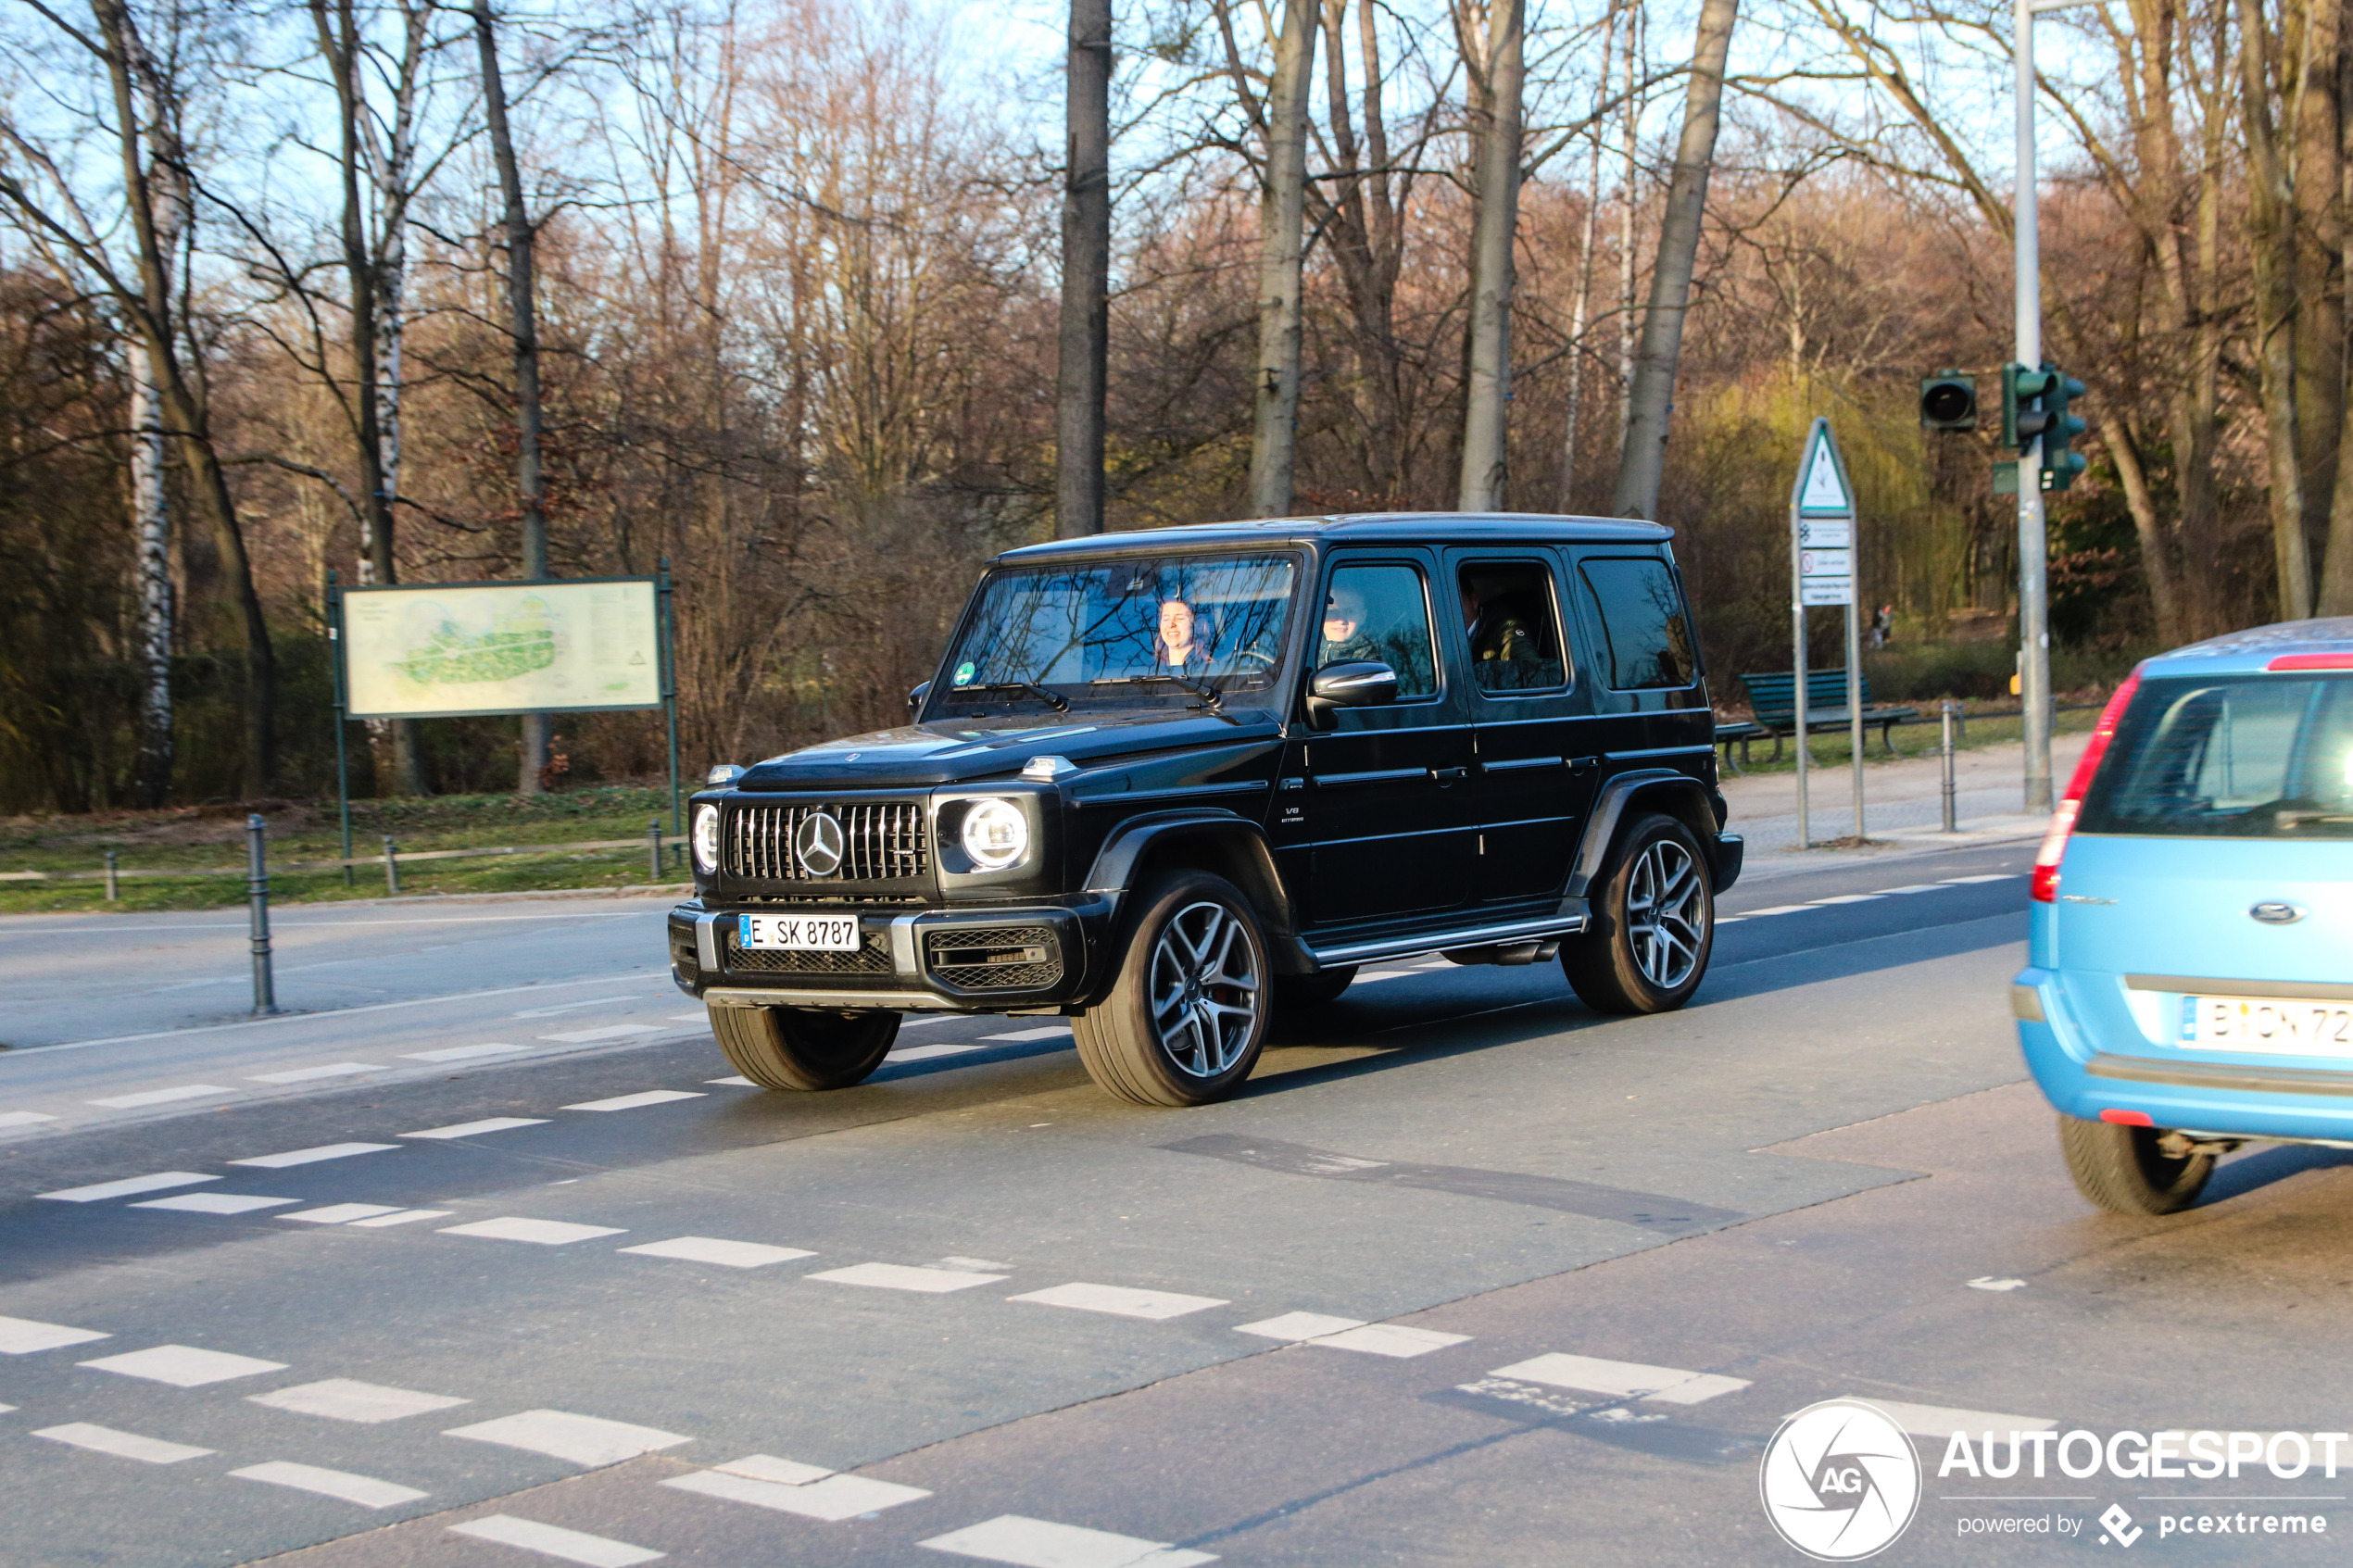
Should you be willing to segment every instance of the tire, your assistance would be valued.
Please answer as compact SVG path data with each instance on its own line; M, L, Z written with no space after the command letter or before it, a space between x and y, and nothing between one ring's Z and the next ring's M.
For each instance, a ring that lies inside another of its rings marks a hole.
M1350 965L1322 970L1311 974L1277 976L1274 983L1274 997L1277 1013L1315 1009L1330 1005L1345 992L1358 972L1358 966Z
M883 1063L900 1029L900 1014L890 1010L833 1011L801 1008L711 1006L708 1010L713 1033L727 1060L754 1084L769 1089L813 1091L848 1087L864 1080Z
M2062 1115L2058 1118L2060 1145L2069 1172L2082 1197L2096 1207L2119 1214L2146 1217L2175 1213L2193 1206L2207 1184L2215 1163L2212 1154L2169 1157L2158 1146L2164 1129L2120 1125Z
M1230 882L1203 872L1187 871L1156 880L1139 890L1117 978L1101 1004L1073 1019L1075 1041L1088 1073L1107 1093L1136 1104L1163 1107L1196 1106L1228 1098L1245 1083L1261 1054L1271 1012L1265 944L1254 909Z
M1651 812L1626 826L1609 871L1592 900L1592 922L1585 933L1562 944L1559 960L1566 976L1579 998L1597 1011L1615 1014L1649 1014L1680 1009L1692 997L1705 976L1712 948L1714 921L1711 876L1696 838L1680 821Z

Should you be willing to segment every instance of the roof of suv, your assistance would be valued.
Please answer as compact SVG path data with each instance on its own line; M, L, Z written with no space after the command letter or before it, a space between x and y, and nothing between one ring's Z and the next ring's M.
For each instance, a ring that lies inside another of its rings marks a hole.
M1671 540L1672 531L1658 524L1630 520L1541 514L1415 512L1389 512L1217 522L1107 533L1019 547L996 558L1004 562L1069 555L1226 544L1319 543L1503 543L1561 542L1656 544Z
M2143 673L2151 676L2259 672L2265 671L2273 659L2287 654L2334 654L2347 656L2347 667L2353 667L2353 618L2332 618L2283 622L2233 633L2157 655L2143 667Z

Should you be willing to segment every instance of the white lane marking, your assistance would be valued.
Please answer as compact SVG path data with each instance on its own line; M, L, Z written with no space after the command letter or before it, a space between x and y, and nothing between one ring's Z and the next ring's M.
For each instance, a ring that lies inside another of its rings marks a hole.
M1734 923L1739 923L1747 917L1738 916L1731 916L1728 917L1717 917L1714 922L1718 927Z
M413 1053L403 1053L404 1059L438 1063L443 1063L523 1052L531 1047L509 1044L487 1043L479 1045L450 1047Z
M59 1120L55 1115L34 1111L12 1111L0 1114L0 1128L31 1125Z
M665 1033L661 1026L646 1024L615 1024L592 1029L541 1035L540 1039L567 1044L580 1044L647 1034Z
M1470 1341L1471 1336L1399 1324L1374 1323L1315 1338L1308 1342L1317 1347L1360 1352L1397 1359L1409 1359Z
M547 1124L546 1119L506 1118L494 1118L402 1134L401 1137L429 1139L451 1139L467 1137L527 1126Z
M704 1023L709 1022L707 1010L698 1010L693 1012L673 1015L669 1015L669 1021L675 1022L690 1022Z
M502 1514L497 1514L448 1527L449 1531L595 1568L629 1568L662 1558L665 1553L601 1537Z
M711 1468L718 1471L759 1480L791 1486L805 1486L836 1474L831 1470L764 1454L752 1454Z
M351 1075L385 1070L382 1065L353 1061L346 1061L319 1066L247 1075L247 1081L282 1085Z
M1014 1265L1002 1262L975 1258L951 1255L937 1260L937 1264L944 1267L979 1272L993 1272L1002 1274L1010 1273Z
M928 1293L944 1293L998 1282L1008 1275L871 1262L802 1276L809 1279L856 1286Z
M298 1198L231 1194L213 1192L195 1192L135 1203L128 1207L225 1215L232 1215L301 1202Z
M374 1217L358 1220L351 1223L351 1228L384 1228L434 1218L447 1217L454 1211L427 1209L411 1209Z
M761 1086L747 1077L736 1075L715 1080L705 1081L713 1085L748 1087L756 1088Z
M1797 912L1803 912L1813 908L1809 903L1799 905L1779 906L1746 911L1744 918L1752 919Z
M273 1461L229 1471L231 1476L311 1492L369 1508L379 1509L422 1499L430 1494L423 1491L363 1475L284 1461Z
M19 1407L11 1405L0 1405L0 1413L6 1413L15 1411Z
M285 1364L245 1356L179 1345L168 1345L82 1362L80 1366L182 1387L194 1387L285 1369Z
M1816 906L1845 905L1876 900L1884 896L1878 893L1851 893L1823 897L1811 901Z
M351 1142L311 1148L257 1157L230 1160L230 1165L272 1169L282 1169L373 1152L396 1150L401 1146L371 1143Z
M1921 884L1899 886L1877 890L1882 895L1910 895L1941 890L1943 884Z
M555 1246L617 1234L625 1234L624 1229L519 1217L501 1217L440 1229L440 1234Z
M1368 972L1359 972L1351 984L1358 985L1392 979L1411 977L1423 971L1418 967L1414 970L1401 970ZM1448 969L1457 968L1449 960L1441 966L1423 966L1429 968L1442 967Z
M281 1220L323 1224L340 1224L349 1222L398 1211L396 1206L359 1203L345 1203L312 1209L301 1210L276 1215Z
M532 1451L587 1466L605 1466L691 1441L691 1437L645 1426L551 1410L535 1410L447 1431L443 1435Z
M2023 1288L2027 1283L2023 1279L1992 1276L1982 1276L1966 1281L1968 1287L1989 1292L2007 1292Z
M979 1044L937 1043L894 1049L886 1059L886 1063L905 1063L971 1052L981 1048ZM1027 1038L1026 1034L1020 1035L987 1036L991 1039Z
M1989 873L1941 879L1946 884L1977 884L2015 879L2026 873Z
M0 1316L0 1354L22 1355L110 1337L107 1332L88 1330L13 1317Z
M206 1084L197 1084L87 1100L86 1104L111 1109L133 1109L197 1098L237 1093L233 1088Z
M341 1378L296 1386L248 1397L248 1402L298 1413L359 1424L373 1424L469 1403L468 1399Z
M611 1112L696 1098L706 1098L701 1091L664 1090L652 1090L592 1101L565 1105L560 1109L569 1110Z
M953 1012L937 1012L919 1016L902 1016L900 1029L904 1029L955 1021L971 1015Z
M75 1423L34 1431L32 1436L106 1454L158 1464L174 1463L211 1454L214 1450L148 1437L85 1423Z
M817 1255L812 1250L709 1237L686 1236L617 1249L622 1252L688 1261L736 1268L752 1268Z
M989 1035L979 1037L984 1040L995 1042L1027 1042L1064 1036L1071 1033L1069 1025L1054 1025Z
M1856 1395L1848 1397L1876 1408L1892 1418L1907 1435L1928 1438L1948 1438L1956 1432L2033 1432L2057 1430L2058 1424L2056 1420L1988 1412L1969 1410L1895 1402L1867 1396Z
M1007 1514L917 1543L930 1549L1026 1568L1189 1568L1217 1560L1214 1554L1176 1549L1167 1544L1022 1516Z
M521 1019L549 1017L594 1007L631 1001L637 998L623 995L578 1000L513 1012L510 1017Z
M1536 1382L1620 1399L1639 1398L1688 1406L1751 1386L1747 1380L1639 1363L1629 1363L1560 1353L1550 1353L1493 1371L1492 1376Z
M1274 1318L1238 1326L1236 1331L1258 1336L1295 1343L1365 1326L1365 1321L1305 1311L1291 1311Z
M166 1172L152 1174L36 1195L44 1199L82 1203L96 1201L141 1193L221 1180L218 1175L181 1172Z
M1227 1303L1226 1299L1077 1282L1008 1298L1013 1300L1157 1321L1174 1318Z
M732 1471L708 1470L665 1479L660 1484L678 1489L829 1522L849 1520L931 1496L926 1490L869 1478L837 1474L801 1485L746 1476Z

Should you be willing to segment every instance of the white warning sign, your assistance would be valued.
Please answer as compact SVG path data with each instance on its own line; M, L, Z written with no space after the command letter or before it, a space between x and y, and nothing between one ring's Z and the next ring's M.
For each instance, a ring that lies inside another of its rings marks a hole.
M1798 491L1796 510L1803 516L1841 515L1853 516L1855 506L1826 421L1818 421L1808 445L1805 470Z

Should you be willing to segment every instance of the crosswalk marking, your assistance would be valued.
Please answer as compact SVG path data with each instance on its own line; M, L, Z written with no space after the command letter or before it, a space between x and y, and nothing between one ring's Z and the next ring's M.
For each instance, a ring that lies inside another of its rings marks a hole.
M411 1209L352 1221L349 1228L383 1228L448 1216L454 1211L428 1209Z
M711 1468L722 1472L789 1486L805 1486L836 1474L831 1470L764 1454L751 1454Z
M941 1043L913 1046L894 1050L886 1059L887 1063L905 1063L976 1051L982 1047L976 1043ZM989 1039L1017 1038L1018 1036L986 1036Z
M211 1454L216 1450L154 1438L85 1423L73 1423L33 1431L32 1436L93 1451L157 1464L176 1463Z
M366 1424L375 1424L465 1404L469 1399L339 1378L300 1385L248 1397L248 1402L301 1414Z
M1470 1341L1471 1336L1399 1324L1372 1323L1307 1341L1315 1347L1361 1352L1396 1359L1409 1359Z
M230 1476L307 1491L377 1510L422 1499L429 1495L424 1491L371 1477L290 1461L273 1461L233 1470Z
M700 1091L667 1090L651 1090L598 1100L566 1105L560 1108L566 1110L609 1112L624 1110L695 1098L708 1098Z
M1008 1298L1012 1300L1156 1321L1168 1319L1227 1304L1227 1299L1076 1282Z
M816 1255L811 1250L718 1238L688 1236L619 1248L620 1252L693 1261L741 1269L752 1268Z
M346 1142L227 1161L232 1166L280 1169L357 1156L367 1153L396 1150L400 1146L393 1144Z
M664 1553L604 1537L503 1514L493 1514L481 1519L449 1526L450 1532L491 1541L594 1568L627 1568L663 1558Z
M468 1137L516 1128L547 1124L546 1119L534 1119L506 1117L488 1119L408 1133L398 1135L408 1138L442 1140Z
M1306 1311L1292 1311L1273 1318L1238 1326L1236 1332L1274 1339L1296 1343L1365 1326L1365 1321Z
M1214 1554L1176 1549L1167 1544L1023 1516L1007 1514L919 1542L929 1549L1025 1568L1189 1568L1217 1560Z
M180 1345L169 1345L80 1362L80 1366L184 1388L195 1387L285 1369L285 1364L256 1358Z
M56 1115L35 1111L21 1110L0 1113L0 1129L31 1125L59 1120Z
M22 1355L110 1337L107 1333L0 1315L0 1354Z
M864 1477L831 1474L812 1482L797 1484L749 1477L734 1471L707 1470L662 1480L661 1486L828 1522L840 1522L931 1496L926 1490Z
M616 1024L584 1030L541 1035L542 1040L569 1044L581 1044L665 1032L661 1026L647 1024Z
M275 1217L281 1220L322 1224L341 1224L353 1221L398 1212L397 1206L358 1203L346 1203L281 1213Z
M300 1202L296 1198L229 1194L214 1192L195 1192L131 1204L133 1209L153 1209L224 1215L233 1215Z
M165 1172L152 1174L40 1194L39 1198L49 1200L86 1203L146 1192L221 1180L218 1175L182 1172Z
M239 1092L232 1088L206 1084L195 1084L87 1100L87 1104L110 1109L134 1109L210 1096L233 1094Z
M403 1053L404 1059L438 1063L445 1063L522 1052L530 1047L510 1044L486 1043L478 1045L450 1047L414 1053Z
M355 1061L346 1061L335 1063L247 1075L247 1081L278 1085L284 1085L384 1071L380 1065Z
M443 1435L535 1452L590 1467L606 1466L691 1441L691 1437L645 1426L551 1410L535 1410L446 1431Z
M831 1283L925 1293L946 1293L997 1282L1008 1276L1004 1274L872 1262L809 1274L805 1278Z
M1638 1398L1673 1404L1692 1405L1750 1386L1747 1380L1676 1369L1551 1352L1493 1372L1492 1376L1545 1384L1619 1399Z
M1066 1023L983 1035L982 1039L993 1042L1030 1042L1068 1035L1072 1032Z
M596 1237L625 1233L623 1228L597 1226L572 1223L508 1216L442 1228L438 1234L528 1243L547 1246L559 1246Z

